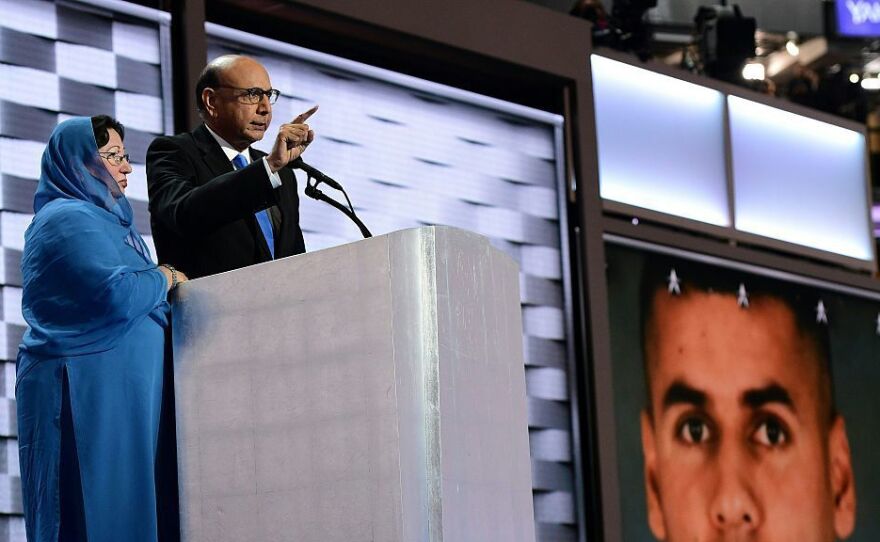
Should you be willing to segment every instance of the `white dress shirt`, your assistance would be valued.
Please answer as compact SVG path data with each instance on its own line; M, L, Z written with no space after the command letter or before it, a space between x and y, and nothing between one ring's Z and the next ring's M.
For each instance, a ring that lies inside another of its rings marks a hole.
M235 149L225 140L217 134L205 123L205 127L221 147L224 153L231 162L237 155L241 154L249 165L251 162L250 147L244 151L240 152ZM263 157L262 160L273 188L279 188L282 183L280 177L277 172L272 172L268 164L266 157Z

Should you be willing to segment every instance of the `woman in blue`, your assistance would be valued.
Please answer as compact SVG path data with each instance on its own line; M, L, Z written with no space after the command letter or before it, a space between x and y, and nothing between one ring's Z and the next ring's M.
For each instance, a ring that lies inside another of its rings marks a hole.
M42 170L34 200L35 218L27 230L22 261L23 287L22 310L28 325L18 356L16 390L20 459L27 535L29 542L84 541L157 541L156 462L160 407L162 403L164 342L169 310L166 295L184 277L168 266L156 267L133 223L132 208L123 194L131 168L122 142L123 126L108 116L74 118L57 125L42 156Z

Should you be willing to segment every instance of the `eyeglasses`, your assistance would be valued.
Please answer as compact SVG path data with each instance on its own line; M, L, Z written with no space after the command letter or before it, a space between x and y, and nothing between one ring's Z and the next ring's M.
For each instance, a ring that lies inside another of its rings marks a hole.
M123 160L131 164L130 158L130 154L119 154L115 152L110 151L108 152L99 152L98 154L102 157L106 159L113 164L117 166L122 164Z
M244 88L220 85L218 88L226 88L241 91L237 96L241 102L253 105L261 102L264 96L268 97L269 103L274 104L277 100L280 94L279 90L271 88L267 90L264 90L258 87L248 88Z

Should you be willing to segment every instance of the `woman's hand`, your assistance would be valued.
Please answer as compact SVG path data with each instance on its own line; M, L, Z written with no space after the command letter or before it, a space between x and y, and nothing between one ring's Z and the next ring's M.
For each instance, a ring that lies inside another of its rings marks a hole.
M158 268L166 278L166 292L170 291L173 280L172 274L169 268L163 265L159 265Z
M168 292L184 282L188 281L188 277L182 272L167 264L160 264L158 267L165 277L167 282L166 292Z

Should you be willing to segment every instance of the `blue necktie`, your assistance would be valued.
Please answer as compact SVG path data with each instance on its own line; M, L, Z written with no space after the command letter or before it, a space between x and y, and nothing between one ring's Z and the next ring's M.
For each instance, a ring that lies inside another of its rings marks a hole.
M255 216L269 248L272 259L274 260L274 234L268 210L263 210L255 213ZM238 154L233 158L232 162L236 170L244 167L248 164L243 154Z

